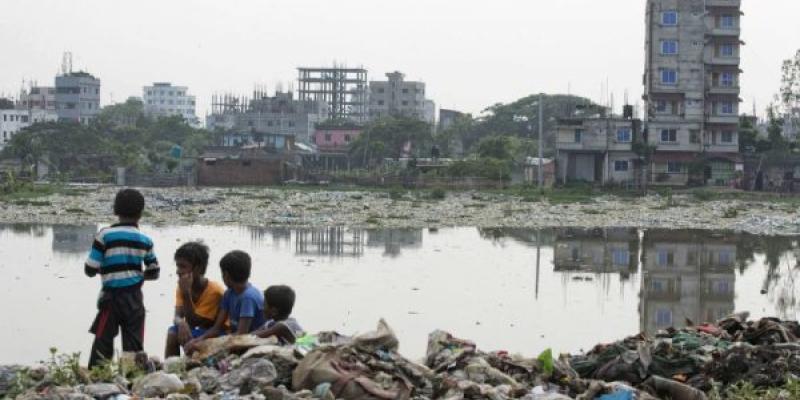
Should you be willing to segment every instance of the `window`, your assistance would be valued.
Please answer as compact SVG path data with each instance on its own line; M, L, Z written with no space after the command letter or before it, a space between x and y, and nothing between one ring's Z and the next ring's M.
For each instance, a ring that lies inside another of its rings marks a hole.
M723 131L721 135L721 142L724 143L729 143L727 144L733 143L733 132L731 131Z
M408 105L408 101L402 101L402 105L405 106L407 106Z
M700 134L699 130L690 130L690 143L697 144L701 143L700 142Z
M289 127L293 127L295 126L295 122L293 121L288 121L288 125Z
M410 92L409 91L407 88L403 88L405 89L402 89L402 93L406 94Z
M378 106L379 104L380 106L384 105L384 101L382 100L378 100L377 104L378 102Z
M657 262L659 266L670 266L674 265L674 253L664 250L660 250L657 254Z
M677 142L677 130L675 129L662 129L661 132L661 142L670 143L672 143Z
M661 53L664 55L674 55L678 53L678 42L675 40L665 40L661 41Z
M345 142L350 142L351 140L351 139L350 135L346 135L344 136Z
M721 251L719 254L719 261L720 265L724 265L725 266L729 265L733 263L733 256L732 252L728 251Z
M631 129L626 127L622 127L624 128L619 128L617 131L617 141L621 143L627 143L631 142Z
M725 28L734 28L735 26L735 18L733 15L727 14L726 15L722 15L720 18L720 27Z
M724 44L719 47L719 52L722 57L733 57L735 52L735 46L732 44Z
M384 91L384 88L378 88L377 91L379 93L384 93L385 89Z
M723 114L734 114L734 106L733 102L725 101L727 102L722 102L720 106L720 113Z
M677 85L677 70L665 68L660 70L661 74L661 80L662 84L667 85Z
M617 160L615 161L614 162L614 170L617 172L627 172L629 168L629 164L628 161L624 160Z
M273 122L274 121L271 120L267 121L267 125L268 127L272 127L273 126Z
M668 327L673 325L673 312L669 309L657 309L655 318L656 320L656 325L660 327Z
M612 261L615 266L628 266L630 258L630 254L628 250L614 249L612 252Z
M682 171L682 165L680 162L674 161L669 161L667 164L667 172L670 173L681 173Z
M732 73L726 72L728 73L723 73L721 74L719 84L723 87L733 87L734 85L734 74Z
M99 88L96 88L95 90L95 94L99 94Z
M667 101L663 100L660 100L656 101L656 112L659 113L666 113L667 111Z
M677 11L664 11L666 12L662 12L662 17L661 19L662 25L667 26L676 26L678 22L678 15Z
M582 137L583 131L582 129L576 129L574 132L574 141L575 143L579 143L582 141Z
M729 294L733 292L729 281L725 280L719 280L712 283L712 292L715 294Z
M325 140L326 142L330 142L331 140L331 134L325 134Z

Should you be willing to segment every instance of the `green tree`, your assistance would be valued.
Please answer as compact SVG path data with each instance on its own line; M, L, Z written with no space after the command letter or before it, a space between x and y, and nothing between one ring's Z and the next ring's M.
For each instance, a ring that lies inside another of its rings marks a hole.
M384 117L369 123L356 140L352 141L349 150L352 159L357 163L362 163L373 164L387 158L399 159L408 149L410 155L427 156L427 151L433 143L431 127L428 123L407 117Z
M507 160L511 159L514 151L512 142L509 137L505 136L494 135L494 136L485 137L478 143L476 151L478 156L481 158L492 158L502 160Z

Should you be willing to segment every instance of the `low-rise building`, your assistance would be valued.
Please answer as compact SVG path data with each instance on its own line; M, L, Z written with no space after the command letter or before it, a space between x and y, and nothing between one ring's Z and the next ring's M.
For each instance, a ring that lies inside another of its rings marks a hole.
M30 114L27 110L11 109L0 109L0 149L4 148L7 143L11 141L12 137L24 128L31 125Z
M292 136L297 142L312 143L314 139L314 132L316 125L328 119L328 107L324 102L309 100L296 100L292 91L286 92L277 91L274 96L269 96L262 92L255 92L253 98L238 102L234 105L228 105L218 102L213 105L212 113L207 119L207 128L213 130L247 132L269 135L279 135ZM221 99L226 97L214 97Z
M403 73L395 71L386 74L388 81L370 81L369 86L369 113L370 119L374 119L387 116L405 116L419 119L433 125L435 121L435 103L425 97L425 83L417 81L406 81Z
M197 174L197 185L202 186L261 186L278 184L291 177L296 168L291 152L275 152L263 147L246 146L248 147L225 147L209 148L199 157L196 168Z
M82 72L68 72L58 76L55 79L55 86L56 92L55 97L57 109L56 110L59 121L70 121L85 124L89 124L100 112L100 89L101 83L99 79L88 73Z
M634 183L638 180L639 157L633 150L634 143L644 141L641 130L641 121L637 119L617 117L594 117L592 118L576 118L560 120L556 130L557 178L560 182L579 181L602 184L622 183Z
M200 123L196 113L196 99L194 95L188 94L188 87L184 86L174 86L170 83L166 82L157 82L152 85L143 87L143 103L145 115L152 117L180 116L191 125L196 126Z

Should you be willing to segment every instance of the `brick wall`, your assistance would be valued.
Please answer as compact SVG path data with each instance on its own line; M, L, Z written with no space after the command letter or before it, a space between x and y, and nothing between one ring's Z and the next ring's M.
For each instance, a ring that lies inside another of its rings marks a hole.
M283 176L283 161L279 159L223 159L207 160L199 159L197 167L197 185L202 186L227 186L250 185L269 185L281 183Z

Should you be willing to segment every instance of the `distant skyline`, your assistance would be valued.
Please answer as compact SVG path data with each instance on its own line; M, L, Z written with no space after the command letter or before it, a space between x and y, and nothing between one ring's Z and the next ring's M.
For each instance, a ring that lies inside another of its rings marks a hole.
M211 94L226 92L250 96L255 85L265 85L272 93L278 84L296 86L297 66L331 66L333 62L368 68L370 80L384 80L386 73L399 69L410 80L423 80L427 85L427 95L440 107L476 113L497 102L506 103L532 93L571 93L604 103L613 93L615 109L620 110L626 92L631 103L641 104L644 63L644 12L646 0L615 0L607 3L594 0L510 0L482 1L406 0L401 2L380 0L248 0L229 2L206 0L115 0L4 0L0 21L0 36L3 40L0 67L0 94L17 96L23 79L51 86L65 50L73 53L73 70L86 70L102 80L102 105L142 96L142 87L159 81L188 86L191 94L197 95L197 111L201 119L210 108ZM781 62L800 49L800 0L743 0L742 41L742 112L751 113L755 100L760 116L779 88ZM600 98L607 81L609 97Z

